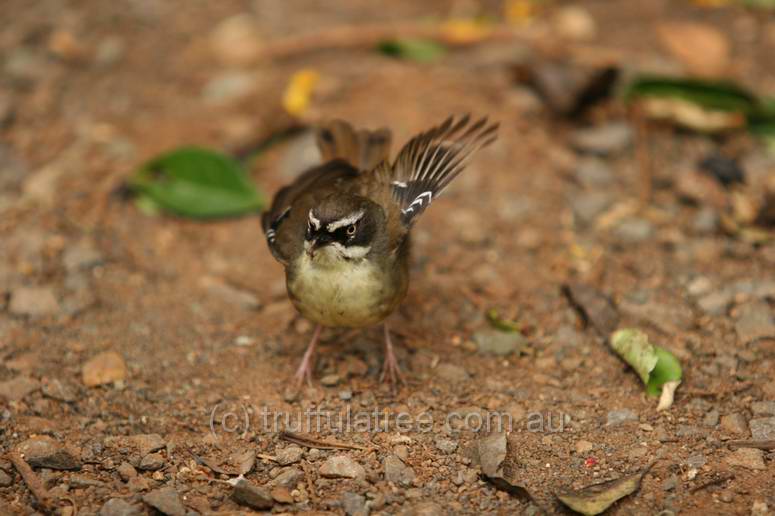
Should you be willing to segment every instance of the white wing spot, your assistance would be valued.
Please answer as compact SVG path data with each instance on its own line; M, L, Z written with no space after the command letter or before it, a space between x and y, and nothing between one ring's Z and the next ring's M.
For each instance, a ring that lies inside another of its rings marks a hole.
M308 215L309 221L309 222L314 226L316 230L320 230L321 224L320 220L315 217L311 208Z
M418 208L423 206L425 201L424 197L428 196L427 197L427 204L430 204L432 201L433 195L431 191L425 191L417 196L413 202L406 208L402 210L402 213L406 214L414 211L415 205L418 205Z

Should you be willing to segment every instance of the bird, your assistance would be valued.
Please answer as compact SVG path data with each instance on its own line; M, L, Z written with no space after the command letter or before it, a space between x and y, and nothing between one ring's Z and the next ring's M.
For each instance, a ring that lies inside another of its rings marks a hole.
M276 193L269 209L262 214L261 223L271 255L284 266L288 296L299 313L317 325L294 377L296 388L312 383L315 351L323 328L364 328L383 324L385 351L380 381L395 385L405 381L396 358L388 325L385 320L405 298L409 284L409 262L412 227L426 210L465 168L475 153L496 140L499 124L489 122L487 116L474 121L469 115L449 117L441 123L412 137L399 151L394 160L390 160L392 134L389 129L359 130L343 120L335 119L319 125L314 136L323 162L306 171Z

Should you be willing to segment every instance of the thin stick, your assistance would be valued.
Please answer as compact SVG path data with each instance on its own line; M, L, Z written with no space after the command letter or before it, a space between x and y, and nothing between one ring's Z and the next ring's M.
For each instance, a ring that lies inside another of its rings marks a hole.
M329 449L366 450L370 449L362 446L332 441L324 441L299 434L285 431L280 433L279 438L281 439L304 447L322 449L324 450Z
M737 440L733 441L728 441L727 444L731 450L735 450L739 448L755 448L763 450L775 450L775 440Z
M53 501L48 491L42 482L27 463L17 451L9 451L8 457L21 476L30 491L37 500L41 507L48 511L53 511Z

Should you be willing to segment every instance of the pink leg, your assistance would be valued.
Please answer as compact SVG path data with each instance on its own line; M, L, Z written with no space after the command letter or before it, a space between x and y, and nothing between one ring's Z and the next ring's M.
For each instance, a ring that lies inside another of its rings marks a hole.
M306 378L307 385L312 386L312 375L314 368L314 354L322 329L322 325L317 325L310 342L304 354L303 358L295 375L296 387L299 388Z
M380 381L386 381L394 386L399 380L402 384L407 384L401 372L396 358L394 352L387 323L384 324L385 348L385 355L383 368Z

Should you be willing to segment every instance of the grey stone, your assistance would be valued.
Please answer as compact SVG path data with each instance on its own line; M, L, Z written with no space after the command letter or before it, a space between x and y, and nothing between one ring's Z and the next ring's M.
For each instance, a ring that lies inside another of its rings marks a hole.
M570 201L571 207L576 221L579 226L584 227L591 225L595 219L612 205L614 200L612 196L606 192L596 191L591 192L584 192L574 196Z
M662 489L666 491L670 491L675 489L678 485L678 477L674 474L672 474L663 481L662 485Z
M275 455L279 464L286 466L300 461L303 455L303 449L296 445L292 445L278 451Z
M81 462L72 451L62 445L50 437L46 436L37 436L28 439L18 445L18 450L29 464L34 467L40 467L59 470L76 470L81 468Z
M459 444L454 440L442 437L436 438L435 444L436 448L445 453L449 454L455 452Z
M202 94L203 100L207 103L215 105L221 105L231 103L246 97L254 91L256 84L256 77L251 73L240 71L228 71L220 74L210 79L204 87Z
M766 302L762 301L749 302L739 307L739 311L735 327L740 343L745 344L767 337L771 338L775 338L775 319L773 315L773 311Z
M390 454L385 457L383 463L385 479L389 482L406 487L410 486L416 477L414 470L403 462L396 454Z
M2 470L0 470L0 487L8 487L14 482L9 474Z
M170 516L186 516L186 510L182 503L178 494L172 487L165 487L153 491L142 497L143 501L165 515Z
M477 441L476 444L476 451L479 463L484 474L489 477L499 477L501 466L507 454L507 441L505 433L494 433Z
M365 478L365 469L359 464L348 456L341 454L330 457L324 462L319 471L322 476L328 478Z
M744 416L739 413L732 413L721 417L720 426L721 431L728 434L737 435L748 435L748 425Z
M9 306L9 310L12 314L20 316L37 317L42 317L54 315L59 313L60 307L56 297L52 289L45 287L17 287L11 293L11 297Z
M463 367L448 363L442 363L436 367L436 375L442 379L454 383L466 382L471 377Z
M700 453L701 454L695 454L690 456L686 459L686 463L689 467L699 469L707 463L707 459L704 455Z
M129 503L121 498L111 498L99 509L99 516L141 516L144 512L141 507Z
M19 376L12 379L0 383L0 398L3 398L9 401L18 401L40 388L40 383L35 379L25 376Z
M685 437L702 436L707 434L707 430L703 428L692 425L680 424L676 426L676 431L675 433L677 437Z
M285 468L273 479L272 484L290 489L294 489L297 485L304 477L304 474L299 468Z
M638 243L648 239L654 234L654 228L651 222L645 219L634 217L629 217L620 221L613 229L613 234L617 239L627 243Z
M764 418L760 418L752 419L749 423L752 438L756 440L775 440L775 417L768 417Z
M122 462L116 470L122 480L126 482L132 478L137 477L137 472L134 467L130 464L126 462Z
M50 379L44 382L41 389L43 394L44 395L50 398L66 402L75 402L78 398L78 390L76 386L71 383L57 379Z
M366 505L366 498L362 495L350 492L345 492L342 496L342 506L347 516L364 516L368 514L369 510Z
M610 167L604 160L592 157L581 159L576 170L576 175L580 182L589 187L604 186L610 184L614 177Z
M727 464L733 466L742 467L753 470L765 470L766 468L763 457L763 451L758 449L748 448L740 448L727 455L726 460Z
M627 422L638 421L638 416L632 410L628 409L620 409L616 410L608 411L607 418L606 426L617 426L623 424Z
M139 469L147 471L156 471L164 467L165 463L165 459L161 454L157 453L151 453L144 456L141 460L139 465Z
M711 292L701 297L697 300L697 304L702 311L709 315L718 316L725 315L734 297L733 293L727 290L721 290L717 291Z
M692 229L699 234L710 234L715 233L718 228L720 219L716 210L709 206L703 206L696 213L692 221Z
M751 405L751 410L755 416L775 416L775 401L760 401L758 402L753 402Z
M714 409L705 414L703 421L703 425L707 427L714 428L719 424L720 414L718 410Z
M492 354L498 356L506 356L519 351L527 345L527 340L520 332L509 332L492 329L486 329L476 332L473 336L473 340L477 343L479 354Z
M250 507L257 510L264 510L272 508L274 504L274 500L269 490L255 485L246 479L242 479L237 482L231 497L238 504Z
M580 151L600 155L609 155L621 152L627 149L631 144L633 137L633 132L629 125L623 122L612 122L601 126L584 128L575 130L571 136L571 143L573 147Z
M68 271L75 271L84 269L88 269L100 264L103 260L102 254L96 249L91 241L84 239L66 248L63 254L62 260L63 264Z

